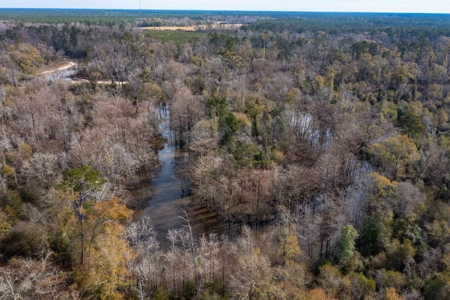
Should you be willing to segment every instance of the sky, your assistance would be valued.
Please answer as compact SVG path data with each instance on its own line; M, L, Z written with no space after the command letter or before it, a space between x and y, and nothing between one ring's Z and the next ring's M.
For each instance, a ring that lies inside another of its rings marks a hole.
M450 0L343 0L339 1L335 0L227 0L148 0L140 0L142 9L194 10L240 10L263 11L316 11L339 12L405 12L428 13L450 13ZM0 8L90 8L113 9L139 9L139 0L33 0L0 0Z

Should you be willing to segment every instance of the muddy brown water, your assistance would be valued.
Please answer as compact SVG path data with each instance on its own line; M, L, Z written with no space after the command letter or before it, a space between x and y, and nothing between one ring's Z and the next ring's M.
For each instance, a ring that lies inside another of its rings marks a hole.
M193 203L190 193L190 185L188 180L182 178L177 170L178 166L185 163L189 160L189 153L184 149L175 146L169 126L170 118L168 110L163 107L158 108L160 120L160 130L165 140L164 147L158 152L158 158L161 166L155 175L145 183L144 181L140 187L132 191L132 197L139 202L146 203L146 207L140 210L135 211L133 218L136 221L146 216L151 218L153 227L157 234L157 239L163 247L169 244L166 237L169 229L173 229L186 227L187 222L181 218L186 218L184 211L186 212L192 227L193 235L198 238L204 234L214 233L220 235L224 234L230 237L236 237L241 228L238 223L232 223L228 221L224 221L216 214L197 204Z

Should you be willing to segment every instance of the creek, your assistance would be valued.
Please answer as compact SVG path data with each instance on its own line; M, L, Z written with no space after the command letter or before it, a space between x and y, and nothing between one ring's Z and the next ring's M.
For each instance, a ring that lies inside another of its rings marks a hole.
M160 167L156 174L148 181L142 183L140 187L132 192L132 198L147 205L144 209L135 211L134 220L138 220L146 216L151 218L152 224L157 234L158 241L164 246L167 242L166 236L169 229L177 228L181 228L187 225L186 221L182 219L188 217L191 225L194 237L198 237L204 234L215 233L219 235L224 234L232 237L236 236L239 230L239 226L230 222L222 223L219 216L198 205L193 204L190 195L190 188L189 181L182 178L177 170L179 166L187 163L189 159L189 153L183 148L177 147L173 137L173 133L170 129L170 113L167 107L161 106L157 109L160 121L159 129L165 141L164 145L158 153L158 158L160 163Z

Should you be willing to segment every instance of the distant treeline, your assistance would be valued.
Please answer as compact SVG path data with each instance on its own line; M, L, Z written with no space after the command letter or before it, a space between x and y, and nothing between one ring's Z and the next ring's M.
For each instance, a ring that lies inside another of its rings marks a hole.
M294 16L296 13L263 12L237 11L200 11L191 10L187 11L179 10L142 10L94 9L15 9L0 9L0 20L19 22L44 23L82 23L88 25L92 24L97 25L115 25L131 23L141 20L156 18L166 19L173 18L188 18L192 20L203 20L211 18L222 20L230 17L242 17L247 16L271 18L279 16L286 17ZM153 26L152 24L147 26Z
M289 31L302 32L313 32L322 31L329 34L337 35L343 33L367 33L373 35L384 32L389 35L406 34L431 37L446 36L450 36L450 15L442 14L433 14L367 13L297 13L295 17L291 16L283 18L271 19L261 19L251 24L242 27L243 30L259 31L264 30L275 32Z

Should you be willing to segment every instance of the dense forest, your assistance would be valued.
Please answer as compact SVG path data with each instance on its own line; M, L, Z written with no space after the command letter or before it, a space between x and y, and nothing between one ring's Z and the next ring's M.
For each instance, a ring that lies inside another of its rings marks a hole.
M37 12L0 10L0 38L0 299L377 299L450 299L450 16L444 15L278 13L148 12L142 17L138 11L99 17L96 11L79 11L67 17L60 11ZM157 155L165 141L186 152L188 157L176 166L179 176L189 181L191 204L213 213L221 223L239 224L239 234L195 233L188 212L179 210L185 225L162 233L166 238L162 242L149 217L132 217L142 204L133 198L133 191L162 168ZM218 22L243 23L239 30L204 30L200 32L154 32L140 29L144 26L188 26ZM43 69L69 61L78 62L77 77L48 80ZM169 116L170 139L161 134L162 112Z

